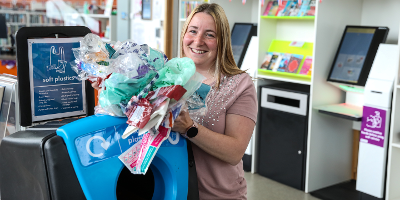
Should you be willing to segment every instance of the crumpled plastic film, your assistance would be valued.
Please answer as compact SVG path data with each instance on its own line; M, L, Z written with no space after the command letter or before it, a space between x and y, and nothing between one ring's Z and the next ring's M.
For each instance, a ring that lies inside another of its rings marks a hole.
M156 72L150 71L141 78L133 79L121 74L117 73L113 73L105 82L105 88L107 89L101 91L99 97L99 101L100 105L104 108L108 107L112 105L116 105L120 110L119 104L123 101L129 101L132 96L136 96L151 80L155 75Z
M110 110L107 108L114 108L117 106L110 106L118 104L119 106L120 102L127 101L133 96L137 96L146 86L151 80L155 76L156 72L149 69L143 69L148 73L141 74L142 78L138 75L133 78L117 73L113 73L105 82L105 90L102 90L99 96L99 104L106 110ZM150 90L155 90L158 88L176 85L183 85L184 87L194 74L196 69L193 61L188 58L175 58L164 64L162 52L157 54L158 51L152 51L151 56L153 53L157 55L149 57L154 60L149 63L154 64L155 68L160 68L160 65L164 66L158 71L159 77ZM114 113L114 115L119 116L124 112ZM127 56L130 54L122 55L123 56ZM141 67L146 68L143 64ZM201 84L200 80L197 84ZM192 87L189 83L189 87Z
M169 86L174 85L180 85L184 86L188 81L194 74L196 72L196 68L194 62L190 59L185 57L183 58L175 58L170 60L166 63L164 68L160 69L158 73L159 73L160 78L157 80L153 86L153 90L157 88Z

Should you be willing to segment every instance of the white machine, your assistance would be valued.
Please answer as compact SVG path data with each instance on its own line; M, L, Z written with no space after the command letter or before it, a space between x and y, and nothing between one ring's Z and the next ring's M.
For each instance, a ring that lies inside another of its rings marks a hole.
M363 114L360 133L360 137L358 163L356 189L361 192L379 198L383 198L385 181L388 140L392 94L394 85L394 81L399 58L399 49L398 45L380 44L377 54L367 80L364 92L364 101Z

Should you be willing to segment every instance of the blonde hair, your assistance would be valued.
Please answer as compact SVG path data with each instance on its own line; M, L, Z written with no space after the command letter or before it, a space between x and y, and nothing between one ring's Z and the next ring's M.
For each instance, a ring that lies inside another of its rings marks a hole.
M182 29L180 39L180 43L181 49L180 56L185 57L183 49L183 39L187 31L190 22L195 14L201 12L206 13L213 17L216 26L217 44L217 58L216 58L214 75L216 78L216 86L218 89L221 81L221 74L228 76L232 76L238 74L244 73L245 71L239 69L234 60L231 43L231 37L229 23L224 11L220 5L213 3L211 4L205 3L198 6L191 12L186 21Z

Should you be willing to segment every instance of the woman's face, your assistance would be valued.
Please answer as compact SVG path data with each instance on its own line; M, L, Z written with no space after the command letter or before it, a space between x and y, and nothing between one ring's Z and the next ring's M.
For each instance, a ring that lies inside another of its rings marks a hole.
M195 14L189 24L187 31L184 36L183 41L183 50L186 57L191 58L194 62L197 68L208 69L214 64L217 56L217 43L216 26L214 20L212 16L208 14L200 12Z

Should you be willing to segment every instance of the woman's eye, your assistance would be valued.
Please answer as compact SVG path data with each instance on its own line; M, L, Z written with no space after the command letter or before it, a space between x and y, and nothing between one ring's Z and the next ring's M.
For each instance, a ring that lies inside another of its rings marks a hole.
M216 37L212 34L207 34L207 37L211 37L213 38Z
M191 30L188 32L192 33L196 33L196 31L195 30Z

